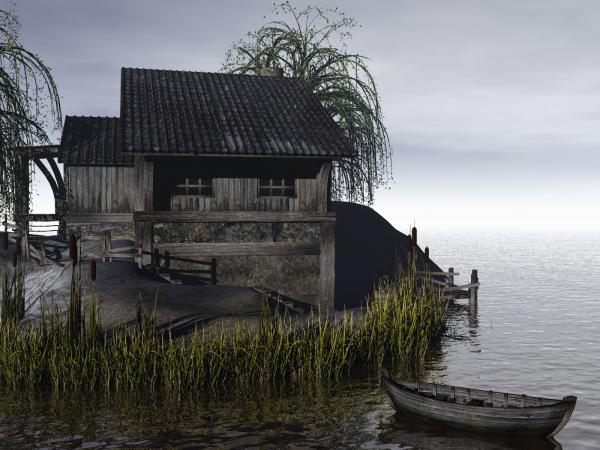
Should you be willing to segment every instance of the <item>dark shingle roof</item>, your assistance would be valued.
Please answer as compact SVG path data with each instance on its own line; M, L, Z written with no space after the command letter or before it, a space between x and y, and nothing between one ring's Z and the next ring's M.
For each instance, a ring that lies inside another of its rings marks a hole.
M215 154L336 157L354 155L354 150L312 92L299 80L294 78L177 71L122 68L121 78L121 117L124 128L125 149L134 153L175 154Z
M60 161L68 165L103 166L133 166L133 155L121 152L124 146L122 125L119 118L107 117L96 117L66 116L60 147L61 151Z

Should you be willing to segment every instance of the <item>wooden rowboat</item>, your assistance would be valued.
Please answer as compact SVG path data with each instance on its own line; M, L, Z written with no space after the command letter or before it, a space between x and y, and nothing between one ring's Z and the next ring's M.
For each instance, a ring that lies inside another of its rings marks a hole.
M501 434L506 433L542 436L554 436L566 425L574 409L577 399L573 395L560 399L553 399L521 395L420 382L395 380L384 370L381 376L381 385L396 409L445 423L451 425L478 431Z

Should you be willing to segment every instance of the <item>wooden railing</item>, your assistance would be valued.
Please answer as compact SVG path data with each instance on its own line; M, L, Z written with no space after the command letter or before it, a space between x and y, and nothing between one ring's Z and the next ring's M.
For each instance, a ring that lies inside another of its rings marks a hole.
M162 254L157 246L152 252L143 251L141 244L138 249L138 253L136 259L138 263L138 268L142 268L142 256L145 254L151 256L151 268L162 278L170 282L174 283L178 282L181 277L188 277L193 276L195 281L200 281L212 284L217 284L217 262L214 257L209 261L204 261L176 256L172 256L170 252L166 249ZM209 267L206 269L198 269L174 268L170 265L172 261L176 261L203 267ZM202 277L202 275L208 275L208 278Z

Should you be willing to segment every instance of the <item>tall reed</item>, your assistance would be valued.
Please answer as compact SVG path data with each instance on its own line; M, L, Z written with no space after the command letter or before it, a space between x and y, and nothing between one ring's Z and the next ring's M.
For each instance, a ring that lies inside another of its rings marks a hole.
M360 313L348 311L332 316L313 314L301 321L289 315L264 309L258 327L246 327L241 322L232 327L199 328L189 335L176 339L167 332L157 332L154 313L140 312L139 326L117 331L109 335L98 332L98 322L91 318L83 323L81 337L74 339L70 323L66 324L54 314L44 318L41 326L21 327L14 323L0 323L0 382L14 389L51 389L59 392L94 391L108 394L123 393L161 393L169 395L211 397L229 393L252 395L268 393L312 392L332 385L353 376L375 374L386 357L392 365L403 367L415 367L423 362L429 349L443 329L445 308L439 297L409 274L392 279L382 280Z
M15 248L12 255L12 271L8 266L7 260L8 258L8 234L5 229L3 244L3 258L5 262L2 265L2 297L0 305L0 319L2 322L13 321L19 321L23 319L25 314L25 288L24 277L25 275L24 264L22 260L22 248L21 239L17 237Z

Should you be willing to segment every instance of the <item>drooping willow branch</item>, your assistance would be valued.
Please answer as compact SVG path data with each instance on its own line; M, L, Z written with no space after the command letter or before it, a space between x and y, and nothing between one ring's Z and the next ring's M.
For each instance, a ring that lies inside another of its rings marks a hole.
M22 170L23 162L17 148L21 146L48 143L49 139L46 130L50 126L61 127L61 112L59 96L50 70L37 55L23 47L18 41L19 21L13 12L0 10L0 188L0 211L9 212L14 211L18 195L19 186L29 182L29 171L25 175Z
M391 157L392 153L375 82L367 66L365 56L346 52L346 42L351 36L351 30L357 25L355 20L347 17L336 9L325 9L310 7L300 11L286 2L275 8L274 15L285 15L287 19L273 20L254 32L248 33L247 37L233 44L227 55L223 70L231 73L256 74L264 67L277 67L283 69L285 75L300 78L313 91L357 151L357 157L335 161L332 176L332 193L335 198L372 204L376 188L385 184L391 179Z

